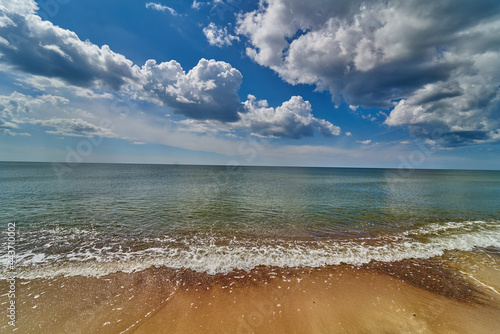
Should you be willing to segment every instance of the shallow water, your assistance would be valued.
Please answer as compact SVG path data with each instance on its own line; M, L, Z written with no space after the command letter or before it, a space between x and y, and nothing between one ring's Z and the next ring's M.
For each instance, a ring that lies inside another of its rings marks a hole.
M142 270L152 266L189 269L214 274L239 269L248 270L259 265L290 267L368 263L372 260L395 261L412 258L430 258L455 250L469 251L479 248L500 248L500 171L417 170L320 168L241 167L212 166L89 164L69 165L37 163L0 163L0 221L16 224L16 275L25 278L77 275L99 276L120 271ZM2 276L6 277L9 258L5 250L7 234L2 234Z
M0 304L5 316L0 325L0 332L9 332L14 328L23 333L331 333L374 332L469 333L494 332L500 325L500 171L486 171L296 168L87 164L73 165L34 163L0 163L0 218L3 227L1 255ZM16 302L14 327L8 323L8 304Z

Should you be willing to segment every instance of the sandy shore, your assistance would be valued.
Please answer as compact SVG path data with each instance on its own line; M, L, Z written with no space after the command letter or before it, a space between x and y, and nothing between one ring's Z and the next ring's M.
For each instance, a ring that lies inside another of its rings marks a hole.
M16 281L17 333L269 333L489 333L493 333L500 328L500 290L498 257L490 254L465 254L454 253L438 260L416 260L387 263L372 263L363 267L339 266L320 268L274 268L258 267L249 272L238 271L225 275L209 275L190 271L155 268L130 274L118 273L98 278L78 276ZM6 281L1 281L2 308L6 308ZM2 333L11 331L6 316L0 327Z

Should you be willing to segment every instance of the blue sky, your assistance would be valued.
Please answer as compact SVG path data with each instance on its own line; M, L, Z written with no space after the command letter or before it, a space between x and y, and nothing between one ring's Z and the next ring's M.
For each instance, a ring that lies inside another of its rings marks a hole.
M272 0L259 2L232 0L202 1L144 1L0 0L0 161L102 162L381 167L498 169L500 162L500 5L497 1L437 1L431 4L421 1L295 1Z

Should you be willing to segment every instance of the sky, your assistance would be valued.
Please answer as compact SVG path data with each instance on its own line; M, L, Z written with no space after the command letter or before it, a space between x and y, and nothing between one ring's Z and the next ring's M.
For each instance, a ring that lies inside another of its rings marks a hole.
M172 0L151 1L0 0L0 161L40 161L70 163L104 162L137 163L355 167L500 169L500 1L422 0L395 1L281 0L244 1L240 0L189 1Z

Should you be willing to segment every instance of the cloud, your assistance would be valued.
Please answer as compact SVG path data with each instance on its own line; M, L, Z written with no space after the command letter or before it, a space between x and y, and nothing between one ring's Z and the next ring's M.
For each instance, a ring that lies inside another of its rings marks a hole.
M46 131L46 133L63 136L84 137L97 136L113 138L117 136L111 130L101 126L100 127L79 117L86 117L93 120L96 117L86 111L73 107L67 98L48 94L37 96L26 95L18 92L15 92L9 95L0 95L0 128L4 134L15 135L30 135L26 133L16 133L11 130L19 129L19 125L24 124L39 125L45 127L51 127L56 129ZM11 119L7 122L3 119Z
M16 124L11 122L8 122L2 119L0 119L0 129L17 129L20 127Z
M199 10L204 3L200 2L198 2L195 0L194 0L191 6L191 8L196 9L194 10Z
M17 135L24 136L30 136L30 134L28 133L21 133L13 131L11 130L15 129L19 129L19 125L15 123L6 121L0 118L0 133L4 135L17 136Z
M248 112L241 114L241 120L238 126L249 129L258 135L266 137L298 139L302 137L308 137L313 136L315 130L328 137L341 134L340 128L325 120L315 118L312 114L312 109L311 104L300 96L292 96L289 101L283 102L282 105L276 108L269 107L266 100L257 100L254 96L249 95L247 100L244 104Z
M238 15L237 33L248 38L247 55L261 65L271 68L290 84L309 84L330 92L335 103L346 102L354 110L358 106L391 110L385 124L392 126L409 126L413 135L430 138L435 129L440 129L442 145L467 144L495 139L495 132L499 127L500 94L499 90L500 70L497 64L500 63L500 2L486 0L475 2L445 0L431 3L418 0L408 1L327 1L320 0L302 1L267 0L260 2L258 9Z
M500 94L494 85L485 83L481 74L467 77L460 77L453 83L430 84L415 92L413 96L399 101L386 119L385 123L390 126L408 126L414 136L420 138L431 138L441 144L451 146L458 146L471 144L498 141L496 134L500 126Z
M63 97L46 94L34 97L16 92L9 95L0 95L0 116L6 118L12 119L15 118L24 117L30 114L43 108L46 109L53 109L59 106L68 104L69 100Z
M222 122L215 120L199 120L189 119L172 122L177 124L185 131L196 133L215 134L223 134L227 137L239 137L232 132L242 130L246 132L250 132L252 136L263 138L278 138L299 139L303 137L313 137L316 131L327 137L336 136L341 133L340 128L325 120L313 117L311 104L300 96L293 96L276 108L269 106L267 100L258 100L254 95L249 95L247 100L243 104L243 110L239 112L239 120L235 122Z
M150 8L154 10L163 12L167 11L170 12L171 15L177 16L179 15L173 8L156 3L154 3L150 2L145 5L146 8Z
M239 113L243 108L237 93L242 81L242 74L228 63L201 59L197 65L186 74L178 62L173 60L159 64L154 60L150 60L142 67L135 65L122 55L115 53L106 45L99 47L88 41L82 42L75 33L58 27L34 14L36 6L32 5L19 14L20 8L0 8L4 17L0 30L1 36L7 36L8 45L0 44L1 61L24 72L34 75L61 79L68 83L80 87L101 88L105 86L121 93L128 94L173 108L174 112L195 119L211 119L223 121L235 121L239 119Z
M37 91L44 92L56 92L63 95L67 94L90 99L106 99L110 100L114 98L114 96L110 91L106 91L90 88L80 87L72 85L69 85L61 79L35 75L27 75L24 73L11 73L10 74L16 77L16 81L23 86L27 86Z
M312 117L310 104L299 97L293 97L277 109L265 107L254 99L243 104L237 94L243 78L239 71L226 62L202 59L187 73L176 60L158 63L154 60L149 60L140 68L124 56L114 52L106 45L99 47L89 41L81 41L75 33L61 28L41 19L36 13L37 7L33 1L25 1L26 6L14 6L0 7L1 15L0 33L5 36L8 43L0 43L1 62L38 78L47 77L52 85L61 80L74 86L103 91L110 88L118 93L169 107L173 112L197 121L214 121L220 124L227 123L249 129L258 135L293 138L313 135L314 129L327 136L339 134L340 129L329 122ZM40 121L35 124L57 127L56 132L67 135L86 135L94 132L89 127L87 133L77 126L76 121L69 122L57 118L59 123ZM227 28L222 29L211 23L208 34L215 44L225 45L238 38L227 33ZM160 5L148 2L147 7L158 10ZM37 81L42 86L48 84Z
M233 41L239 41L239 37L229 34L226 27L219 27L212 22L208 26L203 29L203 33L204 33L210 45L213 45L219 47L227 46L231 45Z
M0 7L0 14L3 16L0 16L0 27L1 27L7 24L11 24L9 17L5 15L5 12L17 13L20 15L26 15L31 14L38 9L37 4L33 1L3 1Z
M178 62L172 61L157 64L155 60L148 60L140 72L143 79L141 97L147 99L168 105L173 108L175 113L181 114L187 117L199 120L216 120L226 122L239 120L239 112L243 111L243 106L240 101L237 93L242 81L242 74L226 62L211 60L201 59L196 66L186 74Z
M371 140L365 140L363 141L355 141L358 143L362 143L360 144L367 145L369 144L373 141Z
M75 119L55 118L47 120L31 120L26 122L39 125L46 127L52 127L57 130L49 130L45 132L51 134L64 136L83 137L88 137L97 136L111 138L116 138L117 136L109 129L104 127L98 126L81 119Z
M136 73L137 67L133 66L132 62L121 55L114 52L106 45L99 47L87 41L81 41L74 32L60 28L47 21L43 21L39 16L35 15L35 7L31 6L23 12L17 7L0 7L0 14L4 18L0 27L0 33L9 44L0 43L1 61L20 70L33 74L60 78L73 85L85 87L104 85L118 91L126 83L137 79Z
M0 133L7 135L15 136L17 133L12 131L12 129L18 129L19 127L17 124L0 119Z

